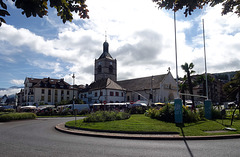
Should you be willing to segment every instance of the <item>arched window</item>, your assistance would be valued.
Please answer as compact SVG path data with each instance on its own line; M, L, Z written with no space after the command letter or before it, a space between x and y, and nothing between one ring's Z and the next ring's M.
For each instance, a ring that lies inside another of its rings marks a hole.
M99 64L97 69L98 73L102 73L102 66L100 65Z
M109 67L109 73L112 74L113 74L113 66L111 64Z

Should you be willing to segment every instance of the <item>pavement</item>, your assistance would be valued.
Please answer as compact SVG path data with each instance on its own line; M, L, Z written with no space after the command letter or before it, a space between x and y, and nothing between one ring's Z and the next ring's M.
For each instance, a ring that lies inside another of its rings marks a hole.
M175 133L170 133L172 132L166 133L157 133L153 134L147 133L131 133L125 132L127 133L113 132L106 132L98 131L84 130L66 127L65 124L66 123L61 123L55 126L56 131L57 130L66 133L71 134L88 136L99 137L115 138L124 139L132 139L151 140L208 140L225 139L240 138L240 134L224 135L203 136L180 136L179 134Z

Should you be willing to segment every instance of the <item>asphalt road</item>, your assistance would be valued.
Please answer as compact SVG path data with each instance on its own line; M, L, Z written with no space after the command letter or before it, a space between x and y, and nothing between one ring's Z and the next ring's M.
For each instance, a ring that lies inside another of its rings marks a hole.
M201 157L214 156L219 157L236 156L240 156L240 139L215 140L199 141L185 141L149 140L115 139L83 136L67 134L58 131L54 128L56 124L75 119L73 118L44 118L44 119L17 121L4 123L0 123L0 157L32 157L57 156L55 157L67 156L76 157L74 156L85 157L118 157L122 156L137 157L144 157L175 156L173 157L184 156L188 157L191 156Z

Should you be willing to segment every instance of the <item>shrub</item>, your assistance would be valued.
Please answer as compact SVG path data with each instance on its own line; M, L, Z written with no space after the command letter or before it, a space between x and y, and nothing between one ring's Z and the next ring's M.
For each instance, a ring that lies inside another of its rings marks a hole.
M15 110L13 109L4 109L3 112L15 112Z
M130 114L144 114L146 111L146 107L142 106L136 106L132 107L129 111Z
M18 120L29 119L35 119L36 117L37 116L33 113L7 113L9 114L4 114L0 116L0 121L3 122L14 120Z
M130 116L130 114L123 112L119 112L109 111L111 112L105 111L96 111L98 112L92 113L82 120L85 122L101 122L110 121L119 120L128 119Z
M212 119L221 119L222 118L221 111L216 109L212 108Z
M145 115L150 117L151 118L156 119L167 122L171 122L173 123L175 122L174 113L174 105L172 104L168 104L163 107L159 109L157 108L150 108L150 109L146 111ZM185 107L183 105L183 122L189 123L191 122L195 122L201 119L198 113L193 112Z

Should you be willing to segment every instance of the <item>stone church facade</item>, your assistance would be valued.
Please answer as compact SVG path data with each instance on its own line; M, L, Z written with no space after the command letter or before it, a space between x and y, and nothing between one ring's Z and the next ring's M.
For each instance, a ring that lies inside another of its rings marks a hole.
M173 101L177 94L176 82L173 77L169 69L167 74L139 78L117 81L117 60L112 57L109 52L109 45L106 40L103 44L103 51L99 58L95 59L94 74L94 82L84 88L80 92L79 96L84 102L89 104L94 103L112 103L131 102L135 102L139 100L144 101L150 104L158 102L166 102Z

